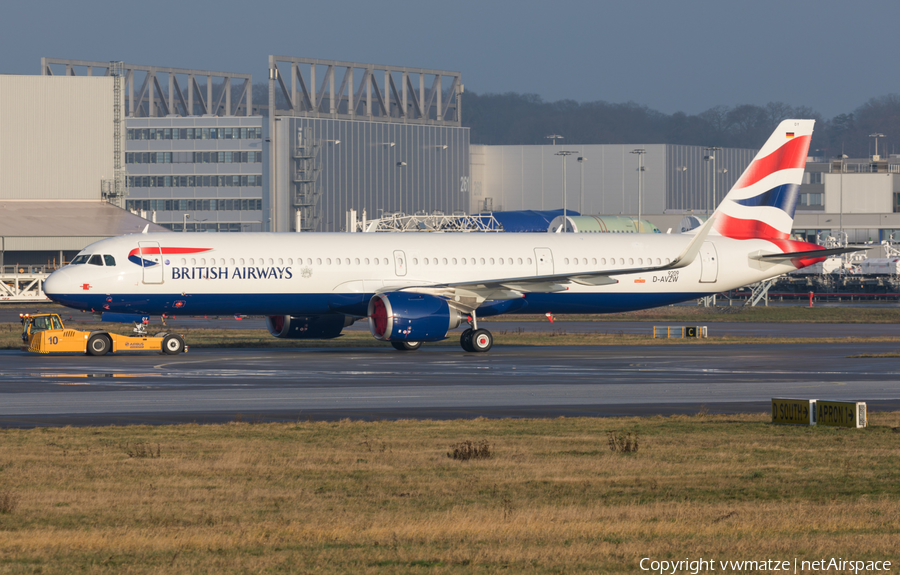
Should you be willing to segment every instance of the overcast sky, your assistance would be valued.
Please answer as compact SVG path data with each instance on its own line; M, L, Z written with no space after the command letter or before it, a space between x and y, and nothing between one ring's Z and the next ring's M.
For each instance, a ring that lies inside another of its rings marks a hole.
M268 54L460 71L467 90L483 93L507 91L538 94L546 100L635 102L666 113L697 113L716 105L761 104L774 101L810 106L827 118L853 110L871 98L899 92L900 75L895 68L900 2L888 0L854 2L769 0L741 1L670 0L662 1L600 1L462 0L437 2L257 0L250 1L160 0L149 2L7 0L0 4L0 74L38 74L41 56L250 73L256 82L265 81Z

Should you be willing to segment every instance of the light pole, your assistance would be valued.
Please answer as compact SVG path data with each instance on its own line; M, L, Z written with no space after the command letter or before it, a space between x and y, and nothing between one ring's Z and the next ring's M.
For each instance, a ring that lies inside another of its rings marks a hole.
M841 172L840 175L839 208L839 226L840 234L843 241L843 227L842 223L843 211L843 182L844 164L845 160L848 156L842 153L839 157L841 162L840 167Z
M643 156L646 152L646 149L635 149L629 152L638 156L638 216L636 228L639 234L642 230L641 220L642 218L642 177L644 169L643 162Z
M562 150L554 154L562 157L562 179L563 185L564 223L563 221L564 231L567 231L567 200L566 177L566 157L580 152L574 151L568 151Z
M716 176L715 167L715 152L721 149L720 147L710 146L712 147L706 147L707 155L704 159L711 162L711 178L712 180L711 193L708 204L708 217L711 215L713 203L715 199Z
M187 219L191 218L190 217L190 214L185 213L184 215L183 213L183 232L186 232L186 225Z
M564 139L564 137L560 135L554 134L544 137L547 139L551 139L552 141L552 145L556 146L556 140L559 139Z
M579 213L583 216L584 188L584 162L587 158L579 156L577 160L580 166L580 192Z
M874 133L869 135L869 137L874 137L875 139L875 155L873 156L873 160L876 161L880 160L880 156L878 154L878 138L881 137L885 137L885 135L881 133Z

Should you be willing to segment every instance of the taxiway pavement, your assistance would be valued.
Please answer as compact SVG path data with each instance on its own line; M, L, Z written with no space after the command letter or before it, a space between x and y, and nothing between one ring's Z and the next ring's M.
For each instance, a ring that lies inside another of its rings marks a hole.
M37 355L16 351L0 351L0 426L127 423L210 422L236 419L287 420L357 418L435 418L523 416L532 417L691 413L706 406L710 413L767 411L772 396L867 401L870 409L900 409L900 358L848 358L855 354L897 351L897 344L786 344L605 346L498 346L486 354L465 353L455 347L425 346L417 352L397 352L390 348L340 348L338 340L333 348L195 350L180 356L126 354L102 357Z

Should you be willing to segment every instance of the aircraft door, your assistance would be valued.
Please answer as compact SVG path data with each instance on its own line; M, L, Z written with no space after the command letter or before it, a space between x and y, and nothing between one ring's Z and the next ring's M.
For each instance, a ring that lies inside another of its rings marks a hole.
M402 250L396 250L392 253L394 254L395 272L398 277L406 276L407 265L406 256Z
M554 267L552 253L549 248L534 248L536 267L536 275L552 275L554 272Z
M164 280L162 255L159 243L154 241L138 241L139 246L138 255L140 259L143 270L143 283L148 284L162 284Z
M717 279L718 266L716 249L713 243L708 241L703 243L700 253L701 259L701 272L700 283L715 283Z

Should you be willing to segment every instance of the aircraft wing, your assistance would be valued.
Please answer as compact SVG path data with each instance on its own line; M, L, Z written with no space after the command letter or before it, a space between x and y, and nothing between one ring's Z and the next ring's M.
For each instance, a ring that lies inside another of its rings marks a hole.
M609 285L619 283L613 276L641 273L650 273L683 268L693 263L712 227L715 217L708 220L682 252L668 264L607 270L531 276L475 281L456 282L423 286L407 286L400 288L388 288L383 291L395 289L444 297L454 306L469 312L477 308L485 301L494 300L517 299L530 292L558 292L570 289L564 284L573 283L589 286Z

